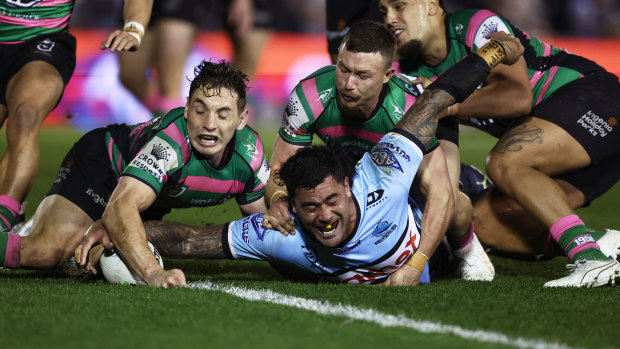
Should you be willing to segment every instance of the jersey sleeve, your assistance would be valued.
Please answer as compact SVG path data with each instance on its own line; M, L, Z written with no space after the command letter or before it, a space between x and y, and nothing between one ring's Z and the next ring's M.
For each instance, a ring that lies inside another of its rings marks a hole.
M298 84L291 94L285 108L281 126L278 131L279 136L285 141L292 144L304 146L312 144L312 140L313 134L309 131L309 127L315 120L312 108L304 92L304 85L309 85L303 82ZM319 99L318 103L321 103Z
M260 260L274 262L280 262L282 258L278 257L278 253L285 254L297 250L290 245L296 240L292 234L291 239L274 230L263 228L262 225L264 214L258 213L230 223L227 231L222 232L224 241L223 246L225 250L227 249L233 259L248 260Z
M183 166L184 160L182 148L182 144L180 144L164 132L160 131L140 149L136 156L132 159L122 173L123 176L130 176L139 180L146 184L153 189L156 194L159 194L164 184L167 180L168 176ZM185 152L189 153L189 149Z
M270 175L270 170L268 162L264 152L261 151L262 157L257 169L253 170L252 180L246 186L246 191L241 195L236 198L237 202L241 205L248 204L260 199L264 196L265 188Z
M422 160L424 153L424 147L415 137L405 132L399 132L398 130L387 133L370 152L365 154L358 164L358 174L362 168L367 180L374 178L378 181L387 179L393 184L401 184L408 191L411 185Z
M470 20L467 30L466 43L474 51L488 43L490 40L485 38L486 35L496 32L501 31L514 35L514 33L509 22L502 17L488 10L480 10L474 14Z

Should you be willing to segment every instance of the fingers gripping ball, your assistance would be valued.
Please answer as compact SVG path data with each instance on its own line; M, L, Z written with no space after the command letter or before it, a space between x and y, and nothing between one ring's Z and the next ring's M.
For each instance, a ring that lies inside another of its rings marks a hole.
M101 258L100 265L105 280L111 283L115 283L134 286L137 285L146 285L146 283L135 273L129 269L123 261L114 251L106 252ZM149 247L162 268L163 268L163 261L159 253L152 244L148 242Z

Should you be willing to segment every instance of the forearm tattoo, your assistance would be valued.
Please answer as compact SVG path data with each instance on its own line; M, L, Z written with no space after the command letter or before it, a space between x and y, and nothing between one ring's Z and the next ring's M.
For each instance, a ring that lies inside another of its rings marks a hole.
M394 126L403 130L413 135L428 148L434 137L438 121L438 117L442 110L455 103L454 97L442 90L432 88L429 90L425 90L423 94L417 99L415 104L407 111L401 120Z
M207 226L191 226L179 223L160 221L149 221L144 224L148 240L155 246L162 256L170 258L181 259L197 258L198 259L226 259L221 241L223 225Z
M522 150L524 145L530 143L534 143L543 144L543 139L542 134L543 130L536 127L530 127L526 124L517 127L505 133L491 151L497 153L516 152Z

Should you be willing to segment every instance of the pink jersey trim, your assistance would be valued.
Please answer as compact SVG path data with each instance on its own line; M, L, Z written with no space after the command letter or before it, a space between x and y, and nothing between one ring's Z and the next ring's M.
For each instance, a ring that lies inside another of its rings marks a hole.
M0 22L9 24L22 26L28 28L37 28L37 27L53 29L56 28L64 28L68 25L71 14L69 14L62 17L57 18L39 19L33 19L35 20L11 17L11 16L0 15Z
M407 93L405 95L405 112L415 103L416 99L416 97Z
M177 143L178 143L181 148L183 159L184 162L188 160L190 155L190 150L188 146L187 147L187 142L185 137L176 125L172 123L162 131L167 135L173 139Z
M315 81L315 78L311 79L302 81L301 86L305 96L315 118L319 116L324 109L319 96Z
M185 178L184 184L188 187L188 190L197 191L219 193L229 193L238 194L243 192L245 188L245 184L237 180L222 180L199 176L189 176Z
M376 143L383 137L383 134L375 133L360 129L344 126L332 126L321 129L321 134L325 134L333 138L345 136L355 136L371 142Z
M477 32L482 22L488 18L494 16L498 15L488 10L480 10L471 18L469 23L468 28L466 35L466 46L473 47L476 32Z
M553 66L549 71L549 75L546 80L541 91L535 104L536 105L537 105L541 102L549 87L555 75L559 69L559 67L557 66Z
M257 141L256 144L257 153L253 156L250 166L255 173L258 169L259 169L263 159L264 154L262 148L263 150L262 142L258 134L253 130L252 131L252 132L255 136Z

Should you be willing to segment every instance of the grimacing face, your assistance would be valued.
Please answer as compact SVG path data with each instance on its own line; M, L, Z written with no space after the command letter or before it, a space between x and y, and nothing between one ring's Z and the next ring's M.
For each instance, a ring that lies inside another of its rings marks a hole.
M378 101L383 84L387 83L395 71L391 68L386 68L386 60L379 52L369 53L348 51L345 44L340 47L336 69L337 102L340 109L346 116L368 119L375 108Z
M337 247L345 241L352 232L356 218L356 212L351 193L348 178L342 183L338 183L333 177L329 176L314 189L298 188L295 192L293 199L293 209L299 222L306 232L310 233L318 242L328 247Z
M427 46L427 41L431 36L433 29L429 12L429 0L380 0L379 10L383 17L385 25L396 38L398 49L411 40L416 40L421 41L423 47Z
M247 110L239 111L237 105L237 94L226 88L222 88L219 94L215 94L212 89L207 90L207 95L200 89L196 89L188 99L184 112L184 116L187 121L188 132L191 145L196 151L202 155L214 166L219 166L221 160L224 154L226 147L233 137L236 130L240 130L247 124Z

